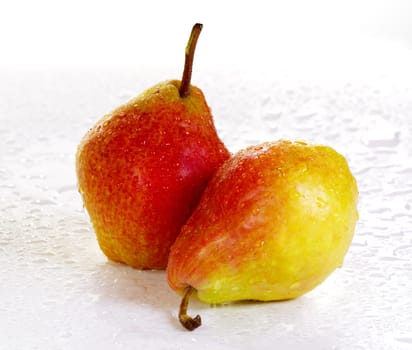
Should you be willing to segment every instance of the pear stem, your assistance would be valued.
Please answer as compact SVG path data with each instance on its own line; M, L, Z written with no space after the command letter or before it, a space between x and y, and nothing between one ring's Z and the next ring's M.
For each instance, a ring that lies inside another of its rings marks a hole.
M198 314L193 318L187 314L187 310L188 304L190 297L195 290L192 286L188 286L185 290L180 306L179 313L179 320L180 322L187 330L192 331L197 328L201 325L201 318Z
M181 98L187 97L189 95L190 85L194 55L195 50L198 38L202 29L203 25L199 23L197 23L193 26L189 40L186 47L185 54L185 61L183 74L180 87L179 92Z

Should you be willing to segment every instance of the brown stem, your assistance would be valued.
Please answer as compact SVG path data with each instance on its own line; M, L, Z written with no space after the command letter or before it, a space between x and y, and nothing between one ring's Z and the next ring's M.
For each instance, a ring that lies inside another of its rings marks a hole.
M183 74L179 91L180 97L184 98L184 97L188 96L190 88L190 83L191 79L194 54L198 38L202 29L203 24L197 23L193 26L189 40L186 47L185 54L185 62Z
M201 317L197 314L193 319L191 316L187 315L187 309L189 300L191 295L195 290L192 286L188 286L185 290L180 306L179 313L179 320L182 325L188 330L192 331L197 328L201 325Z

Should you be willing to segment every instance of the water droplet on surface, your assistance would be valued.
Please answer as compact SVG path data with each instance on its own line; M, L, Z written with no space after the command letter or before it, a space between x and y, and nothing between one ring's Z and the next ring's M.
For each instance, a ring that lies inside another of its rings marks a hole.
M262 119L267 122L277 121L282 115L282 113L280 112L269 112L271 113L267 113L262 116Z
M71 191L76 191L77 193L77 186L75 185L65 185L67 186L62 186L58 188L57 187L57 192L60 193Z
M400 246L394 249L393 254L396 257L400 257L411 258L412 256L412 244L410 245L406 245Z
M400 138L401 134L399 130L392 125L387 122L382 120L378 120L374 128L370 130L362 139L365 145L371 148L393 148L398 146L400 142Z
M412 335L409 337L396 337L395 340L401 343L408 344L412 344Z
M32 204L41 205L54 205L58 204L56 202L49 199L34 199L36 200L32 201Z
M72 333L68 331L65 331L59 335L61 338L70 338L72 337Z

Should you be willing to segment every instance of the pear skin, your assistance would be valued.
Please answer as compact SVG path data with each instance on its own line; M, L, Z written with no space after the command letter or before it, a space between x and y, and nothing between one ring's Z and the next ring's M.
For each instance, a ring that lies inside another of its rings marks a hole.
M351 173L345 158L330 147L284 140L248 148L239 152L222 165L208 184L196 209L181 231L171 249L167 271L168 282L171 288L181 294L194 292L201 301L212 304L243 300L258 300L263 301L293 299L307 293L327 278L336 268L341 266L352 239L358 217L357 204L358 191L356 181Z
M211 112L200 89L190 85L189 94L183 98L179 94L180 81L172 81L157 84L140 95L101 119L83 138L78 148L76 159L76 166L79 190L92 223L101 249L109 259L141 269L165 269L170 248L181 228L195 207L208 181L221 163L229 157L229 153L218 136L213 123Z
M181 228L194 209L208 181L216 170L230 155L217 134L210 109L201 90L190 84L195 47L203 25L197 22L193 27L185 52L185 65L181 81L172 80L159 83L104 117L84 136L78 148L76 158L76 169L78 180L78 188L93 225L100 246L105 255L111 260L124 263L139 269L166 269L169 250Z

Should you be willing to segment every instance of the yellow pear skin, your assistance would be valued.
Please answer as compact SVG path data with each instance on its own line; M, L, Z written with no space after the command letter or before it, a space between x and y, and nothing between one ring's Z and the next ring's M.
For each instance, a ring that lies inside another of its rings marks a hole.
M190 290L202 301L212 304L243 300L255 300L266 301L292 299L307 293L325 280L336 268L341 266L345 255L351 243L358 217L357 206L358 191L356 182L344 157L331 148L326 146L282 140L248 148L239 152L223 163L206 188L197 207L172 246L168 264L167 273L169 285L180 294Z

